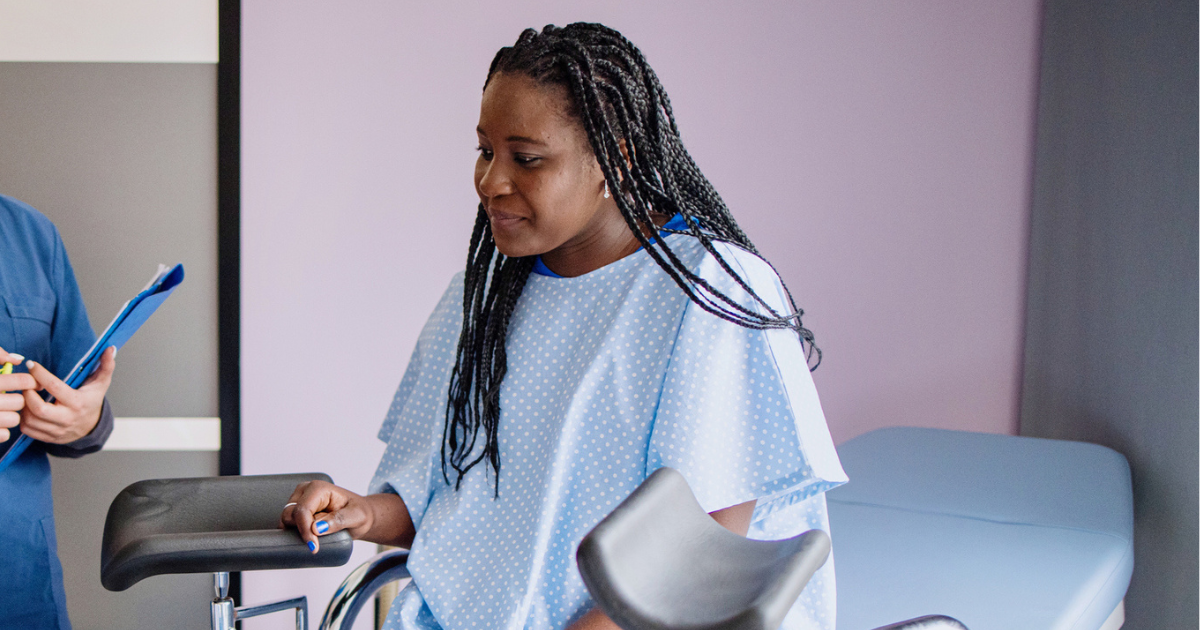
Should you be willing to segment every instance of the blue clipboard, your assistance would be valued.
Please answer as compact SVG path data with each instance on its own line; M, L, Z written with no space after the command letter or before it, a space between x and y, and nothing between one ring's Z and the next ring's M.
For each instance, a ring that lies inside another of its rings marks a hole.
M78 388L98 368L102 353L110 346L120 349L151 316L184 279L184 269L181 263L170 267L160 265L159 270L144 289L125 304L107 328L63 380L69 387ZM0 471L4 471L33 441L27 436L21 434L0 460Z

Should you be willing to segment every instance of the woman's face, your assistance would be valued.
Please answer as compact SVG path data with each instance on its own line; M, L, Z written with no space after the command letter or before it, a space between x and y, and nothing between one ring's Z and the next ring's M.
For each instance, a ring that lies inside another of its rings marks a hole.
M545 264L560 275L580 275L611 262L636 249L636 243L612 198L604 198L604 177L580 122L569 115L565 90L556 86L544 86L521 74L495 73L484 91L477 130L480 149L474 176L476 190L490 221L497 248L507 256L520 257L540 254Z

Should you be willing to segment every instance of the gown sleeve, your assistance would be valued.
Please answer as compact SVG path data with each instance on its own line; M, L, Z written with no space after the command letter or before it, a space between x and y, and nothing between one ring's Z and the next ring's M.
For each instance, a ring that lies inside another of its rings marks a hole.
M423 329L378 435L387 446L369 487L371 493L394 493L401 497L415 526L419 527L432 493L433 483L441 482L440 452L448 387L461 327L462 274L457 274Z
M710 512L756 499L755 522L781 509L803 502L846 481L830 436L799 338L792 330L754 330L726 321L690 302L684 312L666 372L647 454L647 474L660 467L676 468L685 476L703 509ZM775 271L759 257L733 246L718 244L719 250L735 271L777 312L791 312L783 287ZM764 311L709 254L700 263L698 274L723 293L737 299L744 307Z
M395 393L391 404L377 435L378 439L385 443L389 443L394 432L399 418L403 411L419 377L421 364L421 350L419 342L414 349L403 377Z

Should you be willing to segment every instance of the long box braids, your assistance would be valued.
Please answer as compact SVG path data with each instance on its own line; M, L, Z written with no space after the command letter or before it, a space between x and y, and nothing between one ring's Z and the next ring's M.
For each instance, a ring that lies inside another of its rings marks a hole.
M618 32L601 24L576 23L560 28L550 24L541 31L526 29L513 46L500 49L492 61L485 86L498 72L523 74L540 83L567 88L570 111L582 124L620 212L640 245L698 307L725 320L751 329L789 329L798 333L813 370L820 363L821 353L788 291L791 312L779 312L758 295L715 247L718 242L733 244L757 255L757 251L683 145L668 96L640 50ZM470 243L464 282L463 323L450 383L441 457L442 473L447 484L453 469L457 489L468 471L485 459L495 474L495 492L498 497L500 464L498 433L500 389L506 370L505 340L509 323L536 257L510 258L497 251L486 212L480 204ZM718 289L685 265L664 239L652 237L656 230L695 236L724 271L757 303L748 307ZM679 214L686 220L686 230L656 229L653 217L669 217ZM479 453L472 456L481 437L485 442Z

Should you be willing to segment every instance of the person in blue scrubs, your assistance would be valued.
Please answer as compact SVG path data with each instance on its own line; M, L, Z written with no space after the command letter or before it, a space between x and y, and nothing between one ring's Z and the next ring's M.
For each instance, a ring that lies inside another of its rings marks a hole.
M105 396L115 367L115 348L105 351L99 369L78 389L70 388L55 375L65 376L96 340L59 232L49 219L28 205L0 194L0 364L13 362L13 374L0 376L0 453L5 453L22 432L36 441L0 474L0 597L0 627L36 630L67 630L71 627L67 612L61 564L57 556L50 469L47 455L76 458L99 450L112 432L113 415ZM55 397L53 404L42 399L45 393Z

